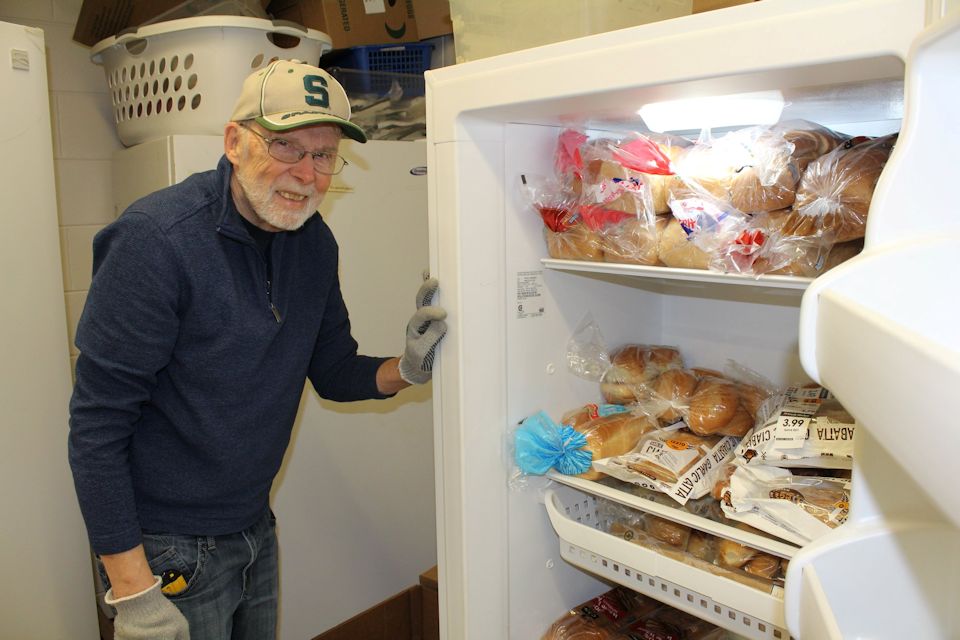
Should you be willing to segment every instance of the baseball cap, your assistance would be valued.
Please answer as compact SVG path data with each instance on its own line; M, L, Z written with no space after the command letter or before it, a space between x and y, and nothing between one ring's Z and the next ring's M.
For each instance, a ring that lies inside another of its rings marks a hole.
M308 125L327 123L339 125L345 135L361 143L368 141L364 132L358 125L349 121L351 114L350 104L345 91L339 82L324 70L301 61L292 59L275 61L246 77L230 120L235 121L254 119L259 124L270 131L283 131Z

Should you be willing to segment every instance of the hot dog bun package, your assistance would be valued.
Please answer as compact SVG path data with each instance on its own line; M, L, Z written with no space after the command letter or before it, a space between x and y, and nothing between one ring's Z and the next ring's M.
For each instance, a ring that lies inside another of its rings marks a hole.
M856 421L828 391L818 386L805 387L790 387L782 393L768 399L761 408L756 427L743 437L736 450L736 457L748 466L765 465L780 467L809 467L827 469L852 469L854 436L856 431Z
M665 493L681 505L689 500L707 495L717 480L719 472L726 462L732 460L738 439L731 436L700 436L688 431L682 421L670 426L647 433L633 450L624 454L595 461L594 468L615 478Z
M787 469L760 465L748 466L738 463L734 465L727 484L720 489L721 507L728 518L744 523L798 545L807 544L846 521L849 507L850 480L842 478L795 475Z

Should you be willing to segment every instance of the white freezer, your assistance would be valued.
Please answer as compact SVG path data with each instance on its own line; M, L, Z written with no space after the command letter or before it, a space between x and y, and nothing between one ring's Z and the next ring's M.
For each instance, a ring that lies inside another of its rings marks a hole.
M435 426L442 634L447 638L536 638L567 609L609 588L598 577L632 587L749 638L956 637L960 632L953 606L958 596L956 493L936 489L948 483L951 458L939 448L917 448L906 458L891 446L898 433L910 443L926 429L944 442L957 443L953 419L923 393L916 399L941 426L895 431L896 382L941 372L937 389L957 388L957 335L946 318L955 315L957 280L940 269L956 237L958 221L947 186L958 123L956 19L946 23L946 43L906 64L918 35L944 15L948 4L910 0L768 0L523 51L427 72L432 271L438 275L450 326L435 377ZM792 559L785 590L762 593L625 546L591 526L592 496L605 496L650 511L649 506L593 484L557 477L512 481L512 431L522 419L541 409L552 416L598 397L596 386L565 371L565 344L589 310L611 346L628 341L677 345L691 365L719 368L730 358L781 384L820 379L849 407L868 435L858 439L851 524L800 551L787 545L769 551ZM879 135L901 130L899 144L877 191L867 231L867 249L877 248L876 262L894 264L903 258L881 256L890 237L912 227L939 234L940 245L898 278L914 313L898 314L884 275L842 267L815 281L791 277L746 277L652 267L601 265L546 259L540 219L519 193L519 175L551 172L557 135L566 125L613 131L638 127L637 108L651 101L779 90L787 102L781 119L807 119L852 135ZM856 345L861 326L842 316L859 310L868 317L921 322L917 337L893 343L880 334L892 325L877 319L875 337ZM888 295L884 305L852 296L866 280ZM939 181L916 169L939 161ZM843 564L817 550L842 546ZM532 293L537 313L519 311ZM911 160L925 153L930 162L912 167ZM875 357L898 366L871 367ZM894 171L910 177L897 183Z

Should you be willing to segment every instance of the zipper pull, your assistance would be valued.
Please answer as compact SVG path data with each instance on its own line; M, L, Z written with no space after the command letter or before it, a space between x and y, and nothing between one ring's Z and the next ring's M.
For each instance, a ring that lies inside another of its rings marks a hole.
M266 291L268 299L268 302L270 309L274 316L277 323L280 324L282 320L279 310L277 309L272 300L272 282L268 279L266 282Z

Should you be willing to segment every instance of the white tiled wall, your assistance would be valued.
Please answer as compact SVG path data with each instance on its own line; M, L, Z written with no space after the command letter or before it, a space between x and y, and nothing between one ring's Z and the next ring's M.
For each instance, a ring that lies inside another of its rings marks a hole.
M72 41L72 34L83 0L0 0L0 20L42 28L45 32L55 164L65 294L72 360L76 358L73 335L91 278L92 255L91 242L95 233L114 218L111 200L111 153L122 147L110 117L110 101L102 69L89 60L89 47Z

